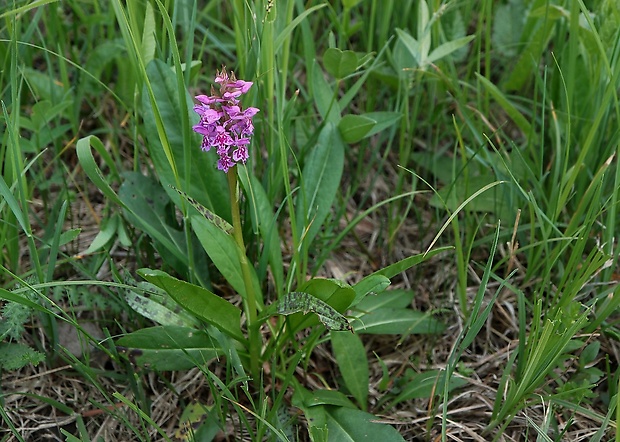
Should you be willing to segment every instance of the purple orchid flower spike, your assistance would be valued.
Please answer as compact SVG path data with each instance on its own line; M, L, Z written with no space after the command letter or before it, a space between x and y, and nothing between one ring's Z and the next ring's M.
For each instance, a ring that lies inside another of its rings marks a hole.
M254 115L259 112L258 108L250 107L243 109L240 104L239 97L249 91L253 83L242 80L237 80L233 72L229 74L224 67L216 74L215 81L220 87L217 93L213 87L210 96L197 94L196 99L199 103L194 106L194 111L201 116L198 124L193 126L193 130L203 136L201 149L207 151L214 147L219 157L217 168L226 173L238 163L245 163L249 157L248 146L254 130L252 119Z

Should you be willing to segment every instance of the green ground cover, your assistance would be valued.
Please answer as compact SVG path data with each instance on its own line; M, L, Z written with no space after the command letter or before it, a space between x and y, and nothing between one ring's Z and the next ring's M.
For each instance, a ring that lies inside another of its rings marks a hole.
M32 1L9 0L0 6L0 245L0 441L212 441L591 440L617 440L620 331L619 199L620 5L616 0L390 0Z

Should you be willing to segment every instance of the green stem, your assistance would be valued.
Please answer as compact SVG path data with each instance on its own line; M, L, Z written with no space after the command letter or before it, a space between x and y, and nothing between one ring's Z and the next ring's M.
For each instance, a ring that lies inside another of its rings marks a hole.
M244 308L246 313L249 342L250 364L250 371L256 383L260 380L259 363L260 349L262 345L258 327L256 323L257 315L257 303L248 260L246 255L241 224L239 205L239 193L237 187L237 167L235 166L227 172L233 225L233 235L238 247L238 253L246 295L244 299Z

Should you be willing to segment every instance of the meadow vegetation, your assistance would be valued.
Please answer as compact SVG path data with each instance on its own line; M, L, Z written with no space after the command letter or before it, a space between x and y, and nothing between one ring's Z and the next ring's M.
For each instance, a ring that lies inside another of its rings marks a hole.
M619 440L620 268L618 245L620 202L620 4L615 0L184 0L98 1L8 0L0 6L0 423L0 441L264 441L448 441L594 441ZM229 137L223 145L215 138L220 123Z

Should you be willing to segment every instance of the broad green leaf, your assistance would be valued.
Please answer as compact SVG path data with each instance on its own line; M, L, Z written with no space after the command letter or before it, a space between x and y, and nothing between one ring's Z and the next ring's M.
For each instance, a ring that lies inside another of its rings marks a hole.
M453 41L466 36L466 27L461 10L458 8L451 8L441 16L441 27L446 40L447 41ZM464 47L451 54L451 59L455 62L464 62L470 49L466 47Z
M585 347L582 351L579 358L579 366L583 368L587 368L587 366L595 361L599 354L601 345L600 341L594 341Z
M61 233L58 245L60 246L65 245L76 239L78 237L82 230L81 228L73 228Z
M358 335L341 332L332 332L330 336L334 355L345 384L347 388L360 405L363 410L367 410L367 406L369 387L369 375L368 362L365 349Z
M124 295L125 299L130 307L135 311L145 317L161 325L167 326L172 325L188 327L197 327L199 324L195 317L189 314L164 293L156 295L145 296L133 290L127 290ZM158 289L151 285L150 293ZM164 303L163 299L168 299L170 302Z
M384 291L391 283L390 279L383 275L371 274L359 281L353 288L355 292L355 297L350 306L355 306L364 299L367 295L378 294Z
M138 172L126 172L123 174L124 180L118 192L120 198L127 209L124 214L131 222L141 228L148 234L151 229L155 229L162 233L166 233L167 229L165 220L167 212L171 213L172 205L170 199L159 183L151 178L143 175Z
M562 18L570 19L570 13L567 9L557 5L549 4L544 6L536 8L529 13L528 17L533 17L542 18L550 20L556 20Z
M390 265L378 271L373 273L372 275L381 275L391 278L404 271L421 263L442 252L453 249L451 247L443 247L430 251L425 254L420 254L409 257L397 262L397 263Z
M399 289L395 290L385 291L377 295L366 296L356 307L359 311L366 312L370 312L384 307L395 308L405 308L411 306L412 301L415 293L412 290Z
M337 48L328 48L323 55L323 62L326 70L333 76L338 79L342 79L355 72L358 66L358 59L356 53L349 50L343 51Z
M317 143L307 156L302 175L302 188L297 200L297 217L300 228L306 230L296 232L299 238L303 238L304 244L308 245L312 242L316 235L323 227L323 223L331 209L335 197L340 188L340 181L344 165L344 144L335 125L327 123L320 133Z
M294 380L295 386L293 390L292 405L302 410L307 422L309 435L312 442L327 442L327 417L324 407L315 405L307 403L312 401L313 394ZM345 396L345 400L349 400ZM354 406L351 402L351 406L354 407Z
M40 131L46 131L50 130L49 123L55 118L62 115L63 111L73 103L68 100L64 100L54 106L49 100L42 100L32 105L30 116L32 125L28 124L28 120L23 121L20 117L20 122L23 128L39 132Z
M217 227L210 221L201 216L194 215L190 218L195 233L206 252L222 275L228 282L242 297L246 298L246 291L239 259L241 253L246 253L240 250L232 237ZM260 286L254 269L251 266L251 275L254 286L255 293L260 293Z
M54 103L58 101L58 97L62 97L69 100L71 103L76 101L73 88L65 90L67 85L62 83L59 81L50 81L50 75L46 72L27 66L22 66L19 71L24 81L28 85L29 91L32 91L33 96L40 100L50 101L50 102Z
M355 296L355 291L347 284L341 281L335 279L319 278L313 278L301 286L298 291L306 292L326 303L340 313L344 313L347 308L349 307ZM294 315L289 318L289 324L293 330L311 327L317 324L319 320L313 316L307 316L300 313Z
M399 335L416 334L434 334L442 332L445 328L445 325L435 319L427 313L416 311L411 309L382 307L372 311L359 317L351 323L355 332L359 333Z
M402 59L396 56L394 61L399 65L397 66L400 70L404 69L418 67L423 67L423 62L424 64L426 54L421 53L422 49L420 43L406 31L397 28L396 32L399 38L398 42L405 48L409 56L413 60ZM411 64L411 60L415 62L415 65Z
M190 75L190 82L194 80L199 73L202 66L202 61L200 60L192 60L189 65ZM187 63L181 63L181 68L183 72L186 72L188 68Z
M95 87L100 78L104 78L103 73L104 69L108 68L116 61L115 69L117 69L119 64L126 62L127 50L121 38L112 38L110 39L104 39L95 47L84 54L87 58L85 63L84 70L90 74L85 78L84 87ZM122 92L116 83L113 87L116 93Z
M400 393L390 402L392 406L407 400L419 398L429 398L434 395L439 395L444 391L443 387L446 372L442 370L430 370L415 375L408 379L406 385L402 387ZM462 387L468 384L467 380L458 376L450 376L448 391Z
M433 63L449 55L467 45L471 41L475 38L474 34L466 37L459 38L455 40L449 41L441 45L432 51L428 57L427 62L429 63Z
M343 140L347 143L354 143L359 141L365 137L376 124L374 120L363 115L346 115L339 121L338 127Z
M326 80L322 71L315 60L312 71L312 90L315 104L319 113L324 120L333 124L337 124L341 117L341 111L337 97L332 88Z
M363 87L366 81L371 74L376 75L380 69L379 67L383 62L383 53L388 50L388 45L384 45L378 54L370 53L365 54L361 53L358 53L358 66L362 67L372 60L373 60L372 64L361 73L361 74L351 86L347 85L347 87L343 94L338 98L340 110L348 108L352 100L356 98Z
M328 304L315 297L310 294L303 292L291 292L278 300L276 304L276 313L283 315L288 315L300 312L305 315L311 312L317 315L320 321L330 330L347 330L352 331L350 326L348 320Z
M370 112L362 115L365 117L373 120L375 123L374 127L366 134L366 138L376 134L397 123L402 118L402 114L399 112L385 112L381 111L379 112Z
M310 294L327 303L342 314L350 304L356 293L350 285L340 280L328 278L317 278L319 277L311 279L302 285L299 290Z
M344 407L354 409L358 409L355 405L348 397L338 390L331 390L321 389L310 392L304 389L305 393L304 398L304 404L308 407L313 407L329 405L339 407ZM298 386L294 389L297 390Z
M155 33L156 29L155 16L152 4L147 2L144 17L142 40L142 57L146 66L154 57L156 49L156 37Z
M239 309L231 304L227 301L204 288L175 278L160 270L140 269L139 274L148 281L164 290L180 305L188 311L215 327L229 336L241 341L245 339L240 331L241 313Z
M159 326L139 330L129 334L117 340L117 349L128 357L131 362L139 366L159 371L165 371L189 369L206 363L219 355L220 351L215 344L215 342L206 332L192 328L173 326Z
M291 413L289 405L283 400L276 409L276 414L275 418L274 426L279 429L286 438L280 440L293 441L297 441L297 419L296 421L297 413L295 412Z
M363 411L342 407L326 406L328 433L328 441L339 442L404 442L403 438L392 426L376 422L378 418L371 414Z

